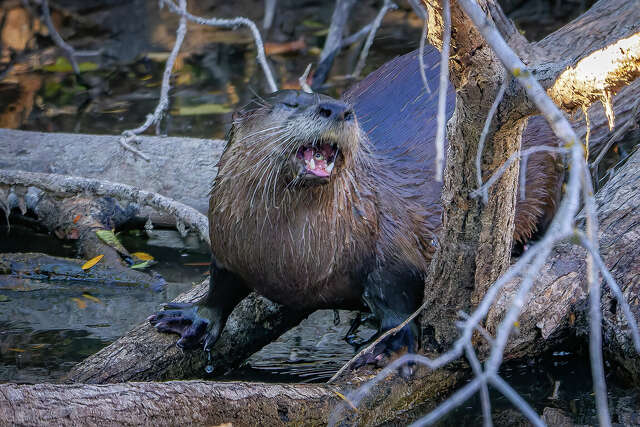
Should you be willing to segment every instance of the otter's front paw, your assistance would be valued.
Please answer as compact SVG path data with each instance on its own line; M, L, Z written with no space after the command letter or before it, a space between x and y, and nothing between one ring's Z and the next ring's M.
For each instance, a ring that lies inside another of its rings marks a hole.
M202 317L198 315L199 307L193 304L185 304L169 303L164 306L164 310L158 312L148 317L148 321L160 332L180 334L181 338L176 343L177 346L184 349L191 349L196 347L205 341L209 341L207 338L210 327L210 321L206 318Z

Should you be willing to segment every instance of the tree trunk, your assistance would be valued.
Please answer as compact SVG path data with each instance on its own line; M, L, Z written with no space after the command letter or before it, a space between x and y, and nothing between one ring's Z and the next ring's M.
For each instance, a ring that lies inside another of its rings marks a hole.
M490 188L488 205L484 205L469 195L477 186L475 181L476 171L474 163L480 131L505 69L454 0L451 6L452 37L449 64L451 80L456 88L456 107L448 128L449 150L444 178L443 202L443 226L425 285L425 301L430 308L422 315L423 348L447 349L457 336L455 321L459 310L467 311L481 299L489 285L503 273L509 265L518 171L516 163ZM637 2L613 1L600 1L576 21L535 44L530 44L519 34L494 0L486 0L478 2L509 43L550 90L559 92L554 82L567 68L598 49L637 32L640 27L640 9ZM536 112L522 89L512 82L497 111L482 158L482 172L494 171L519 148L524 119ZM429 12L429 39L437 48L442 44L443 28L443 15L440 2L424 0ZM595 100L584 98L580 107L587 109ZM636 74L630 73L628 79L633 80ZM633 101L628 107L633 110Z

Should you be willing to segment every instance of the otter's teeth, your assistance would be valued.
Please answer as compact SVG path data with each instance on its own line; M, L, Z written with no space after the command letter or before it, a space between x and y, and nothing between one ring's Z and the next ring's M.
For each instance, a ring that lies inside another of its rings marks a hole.
M312 158L309 163L309 165L311 169L315 169L315 162Z
M334 167L335 163L331 163L326 167L326 171L329 173L331 173Z

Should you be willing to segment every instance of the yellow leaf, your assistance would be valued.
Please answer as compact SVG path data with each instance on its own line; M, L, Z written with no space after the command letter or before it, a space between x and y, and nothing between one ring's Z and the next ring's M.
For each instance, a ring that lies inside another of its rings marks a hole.
M346 402L354 411L358 412L358 410L357 408L346 396L341 393L337 391L333 390L335 394Z
M44 347L48 344L44 343L41 343L37 344L32 344L32 348L35 349L39 349Z
M21 353L25 352L25 350L20 348L8 348L8 351L17 352Z
M87 299L96 303L104 304L103 303L99 298L98 298L87 293L83 293L82 296Z
M99 262L99 261L105 256L101 254L87 261L82 267L83 270L87 270L89 269Z
M135 252L131 254L131 255L136 257L141 260L145 261L150 260L154 260L154 257L151 255L147 253L143 252Z
M514 325L514 327L518 328L520 325L518 321L515 321L513 325Z
M79 309L85 309L87 306L87 302L79 298L74 298L76 297L72 298L71 298L77 305Z

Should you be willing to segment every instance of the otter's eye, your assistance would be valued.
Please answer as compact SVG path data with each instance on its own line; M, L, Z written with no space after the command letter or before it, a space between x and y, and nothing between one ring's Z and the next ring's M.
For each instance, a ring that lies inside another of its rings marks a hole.
M290 103L284 102L283 105L288 108L291 109L293 109L298 108L299 104L297 103Z
M316 160L323 160L324 158L323 154L319 152L316 152L314 156Z

